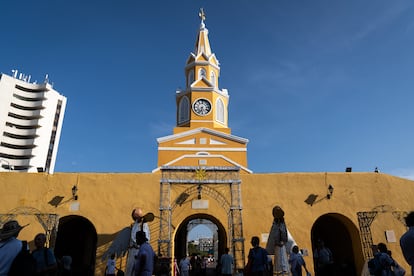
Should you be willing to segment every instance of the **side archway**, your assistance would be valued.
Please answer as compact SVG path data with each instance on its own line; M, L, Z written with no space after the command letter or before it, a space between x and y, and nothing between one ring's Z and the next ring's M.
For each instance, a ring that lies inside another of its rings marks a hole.
M334 264L333 263L333 268L335 275L342 276L348 276L359 275L363 266L363 253L358 229L349 218L337 213L331 213L320 216L315 222L311 231L311 235L313 254L314 256L318 241L322 240L325 244L332 252ZM314 266L317 270L317 265L315 262Z
M97 245L97 233L95 228L89 220L81 216L72 215L63 217L59 221L58 233L56 238L55 253L56 257L60 259L63 256L72 256L72 271L73 275L79 275L92 276L94 275L96 255Z

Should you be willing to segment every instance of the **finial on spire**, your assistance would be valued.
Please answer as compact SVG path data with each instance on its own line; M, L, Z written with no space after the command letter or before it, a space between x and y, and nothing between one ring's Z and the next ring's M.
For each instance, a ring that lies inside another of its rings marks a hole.
M205 13L203 8L201 8L199 14L200 20L201 18L200 29L204 29L205 28L205 24L204 21L206 18Z
M202 22L203 21L206 19L205 13L203 8L201 8L199 14L199 16Z

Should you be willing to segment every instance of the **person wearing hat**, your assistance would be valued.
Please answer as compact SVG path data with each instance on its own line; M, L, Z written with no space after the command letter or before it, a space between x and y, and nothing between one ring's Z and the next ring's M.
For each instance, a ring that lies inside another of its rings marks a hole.
M18 255L22 248L22 241L17 238L19 232L26 226L20 226L16 220L13 220L6 222L0 230L0 276L7 275L16 256Z
M284 213L283 209L279 206L275 206L272 211L273 216L274 218L269 235L266 247L267 252L271 255L274 255L274 271L276 275L289 275L289 266L286 245L288 242L288 231L285 222L284 217Z
M153 250L150 244L147 242L148 240L144 231L138 231L136 234L136 241L139 246L139 250L135 260L134 275L137 276L152 276L153 272L155 252Z

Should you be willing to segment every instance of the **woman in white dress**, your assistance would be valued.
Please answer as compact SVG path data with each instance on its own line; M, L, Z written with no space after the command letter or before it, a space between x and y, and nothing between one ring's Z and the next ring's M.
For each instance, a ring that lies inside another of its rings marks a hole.
M284 212L280 206L275 206L272 211L274 219L270 230L268 239L266 249L270 255L274 255L274 263L273 261L274 273L277 275L289 275L289 265L287 252L286 245L288 241L288 233L285 222L284 217Z

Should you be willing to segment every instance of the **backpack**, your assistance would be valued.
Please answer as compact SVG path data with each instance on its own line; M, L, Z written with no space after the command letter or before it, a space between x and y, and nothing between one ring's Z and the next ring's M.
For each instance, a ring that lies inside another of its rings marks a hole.
M14 259L8 274L10 276L30 276L35 275L36 267L35 269L36 263L29 250L28 251L27 241L22 241L22 249Z
M42 258L44 261L44 263L46 266L47 267L51 266L51 263L49 263L49 254L53 256L54 258L54 255L52 251L49 248L45 247L41 249L36 249L33 251L32 252L32 256L34 259L34 256L41 254ZM54 269L50 269L50 267L47 272L45 272L37 273L37 276L57 276L58 274L58 264L56 260L56 266ZM36 251L36 255L35 253Z
M373 259L369 260L368 263L368 268L371 275L381 275L381 273L383 269L379 259L380 254L376 254Z

